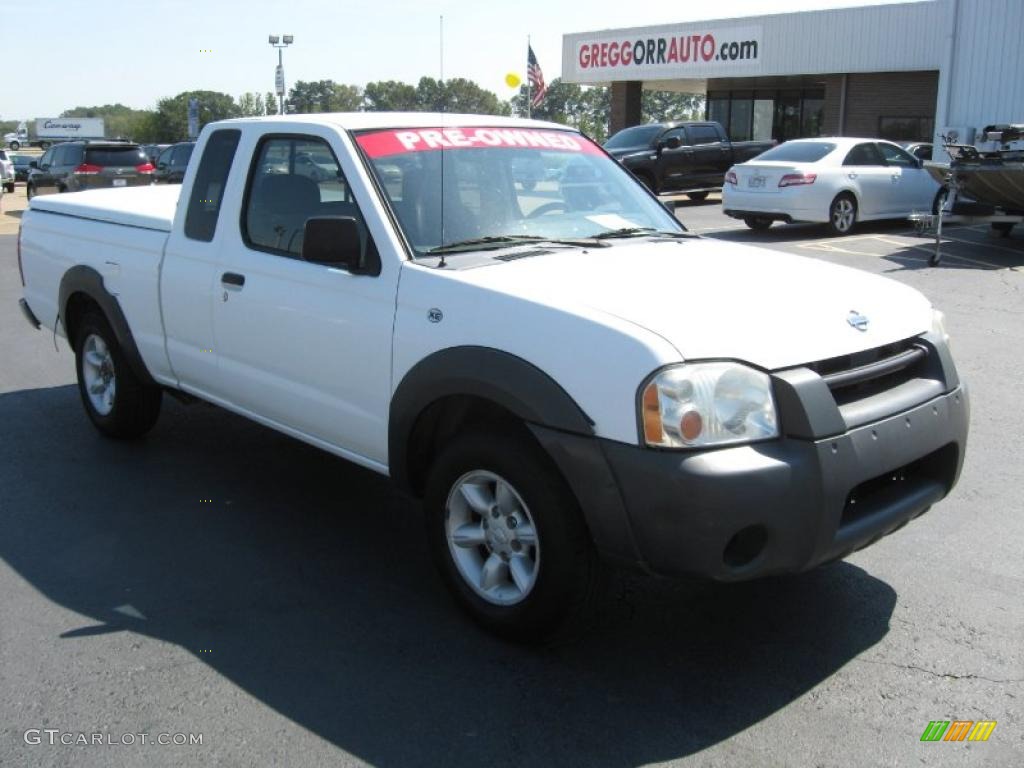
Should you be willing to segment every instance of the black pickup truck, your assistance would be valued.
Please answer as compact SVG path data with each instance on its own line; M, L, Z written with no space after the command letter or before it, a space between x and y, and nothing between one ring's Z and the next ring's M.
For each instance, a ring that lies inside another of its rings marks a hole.
M718 122L676 122L653 123L625 128L608 139L604 146L607 151L657 194L674 193L686 193L692 200L703 200L710 191L721 189L725 173L733 165L750 159L775 145L775 141L756 141L732 142Z

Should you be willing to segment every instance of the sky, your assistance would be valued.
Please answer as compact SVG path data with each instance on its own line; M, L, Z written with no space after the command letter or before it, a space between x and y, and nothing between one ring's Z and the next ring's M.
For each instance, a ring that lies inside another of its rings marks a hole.
M357 85L376 80L399 80L415 84L421 76L439 77L441 70L440 19L444 19L443 77L466 77L507 100L515 93L503 82L510 71L524 78L528 35L547 82L560 75L562 34L606 29L803 10L880 4L886 0L731 0L725 12L712 3L604 0L570 3L553 0L451 0L411 2L404 0L234 0L107 0L97 5L78 0L0 0L0 17L8 22L4 45L5 75L0 81L0 120L58 116L63 109L120 102L134 108L153 108L158 99L195 89L222 91L237 98L241 93L273 91L277 54L266 41L269 34L294 34L295 43L283 52L286 81L327 79Z

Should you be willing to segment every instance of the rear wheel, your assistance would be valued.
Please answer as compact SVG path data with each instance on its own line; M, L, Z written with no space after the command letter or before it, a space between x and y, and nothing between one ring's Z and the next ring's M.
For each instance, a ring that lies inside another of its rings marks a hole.
M441 454L429 476L424 502L429 545L440 573L462 607L481 625L502 637L523 641L542 641L586 620L600 584L598 562L579 507L564 481L537 446L525 436L507 431L477 430L457 439Z
M162 397L161 390L140 380L130 368L111 328L104 315L97 310L90 310L76 323L75 334L76 369L80 394L86 412L93 424L105 435L115 438L132 438L141 436L152 428L159 414Z
M991 224L992 230L1003 237L1008 237L1013 229L1014 225L1012 222L995 222Z
M756 231L764 231L769 229L773 223L772 219L765 217L746 217L743 220L747 227Z
M856 223L857 211L856 201L850 193L842 193L835 198L830 206L828 227L831 233L838 236L846 235L852 232Z
M699 192L691 192L687 193L687 197L691 200L695 202L699 202L703 201L707 198L709 193L706 191L701 191Z
M26 195L27 199L31 199L35 194L35 190L32 184L27 183L26 188Z
M9 143L9 147L12 151L16 151L19 150L21 145L19 141L15 140L16 141L12 141Z

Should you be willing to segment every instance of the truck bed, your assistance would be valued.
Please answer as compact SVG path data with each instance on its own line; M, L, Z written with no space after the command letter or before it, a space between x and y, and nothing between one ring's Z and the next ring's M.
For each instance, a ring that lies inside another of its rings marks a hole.
M149 187L139 187L119 189L103 189L35 197L30 202L30 209L41 211L97 221L164 232L170 232L181 189L180 185L156 185Z

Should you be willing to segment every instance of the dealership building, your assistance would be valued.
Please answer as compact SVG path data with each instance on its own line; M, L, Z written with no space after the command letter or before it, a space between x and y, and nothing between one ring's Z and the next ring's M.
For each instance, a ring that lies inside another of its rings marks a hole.
M611 132L641 122L642 89L678 91L705 95L707 119L720 121L735 140L841 135L929 141L955 130L961 141L973 141L972 131L993 123L1024 122L1024 0L929 0L918 2L780 14L569 34L563 38L562 79L570 83L611 86Z

